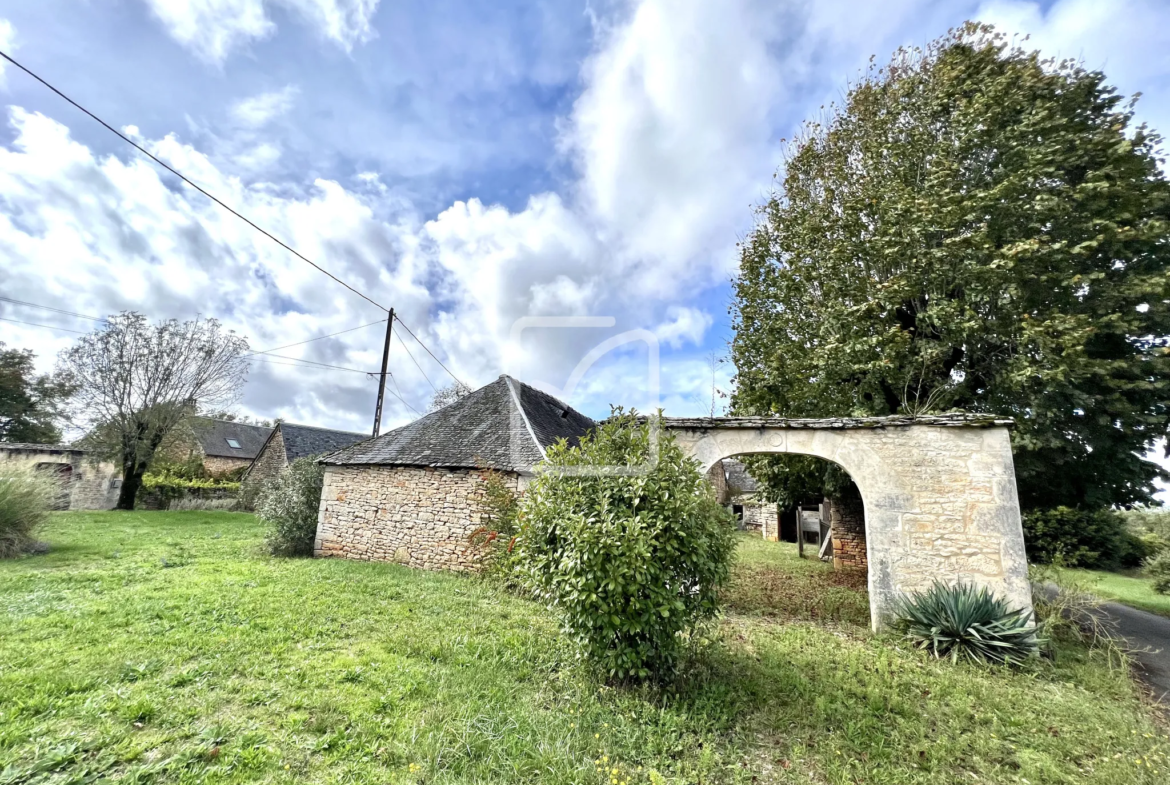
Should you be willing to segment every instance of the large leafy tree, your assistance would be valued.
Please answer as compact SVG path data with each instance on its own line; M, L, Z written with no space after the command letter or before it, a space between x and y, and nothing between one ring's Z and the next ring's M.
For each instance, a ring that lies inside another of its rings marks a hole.
M1167 432L1170 410L1170 187L1160 167L1160 137L1133 121L1133 101L1123 101L1100 73L1010 46L989 27L970 23L924 48L898 51L887 66L870 69L822 119L808 123L788 148L782 176L742 246L741 273L735 284L733 357L738 372L734 411L802 416L911 414L954 409L1012 415L1018 421L1013 440L1021 500L1026 507L1128 505L1150 500L1159 467L1141 457ZM809 470L776 459L756 462L761 473L780 480Z
M77 382L78 390L74 402L77 419L91 428L83 443L98 454L116 460L121 466L123 479L117 509L133 509L142 478L163 445L181 423L200 411L217 410L236 402L246 378L248 364L244 356L249 343L244 338L222 328L215 319L167 320L153 325L141 314L127 312L108 318L103 328L83 336L59 356L59 369Z
M39 375L35 373L35 355L31 350L9 349L0 341L0 441L51 444L58 444L62 438L60 426L63 405L75 391L69 378L60 374L47 374Z

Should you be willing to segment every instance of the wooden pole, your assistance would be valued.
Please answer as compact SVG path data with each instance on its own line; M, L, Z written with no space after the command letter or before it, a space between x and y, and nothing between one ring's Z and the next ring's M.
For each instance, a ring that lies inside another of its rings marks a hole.
M382 415L387 374L388 358L391 343L392 331L395 315L394 309L392 307L388 313L387 326L380 374L376 408L372 432L372 437L377 437L380 432L380 426Z

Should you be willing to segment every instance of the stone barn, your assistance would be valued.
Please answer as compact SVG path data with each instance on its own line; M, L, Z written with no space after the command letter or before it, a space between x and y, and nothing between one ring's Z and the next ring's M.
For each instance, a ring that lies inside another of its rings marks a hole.
M276 476L293 461L301 458L318 456L333 452L370 438L369 434L327 429L284 422L280 422L275 427L243 476L243 481L262 482Z
M708 476L715 488L718 500L732 511L743 529L758 532L766 539L776 539L779 519L779 509L777 504L765 501L760 494L759 484L748 472L743 463L733 459L724 459L716 463L709 472Z
M5 466L24 464L55 479L60 489L53 508L61 510L110 510L116 505L122 481L118 469L114 464L93 459L86 451L65 445L14 443L0 443L0 478Z
M314 555L394 562L429 569L466 570L473 567L467 538L481 523L482 477L489 469L499 472L518 493L523 490L546 449L562 438L574 443L596 423L552 396L503 374L494 382L433 413L383 435L322 457L325 473Z

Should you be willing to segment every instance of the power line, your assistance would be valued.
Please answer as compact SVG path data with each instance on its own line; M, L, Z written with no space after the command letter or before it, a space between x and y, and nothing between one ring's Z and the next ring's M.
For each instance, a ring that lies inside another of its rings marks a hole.
M270 354L266 354L265 357L275 357L281 359L293 361L300 363L338 370L353 371L370 375L376 375L378 372L374 372L338 366L281 355Z
M70 97L0 49L0 55L66 101L178 178L300 259L380 309L388 312L388 309L320 266L201 187Z
M410 329L401 319L396 316L395 319L407 332L417 342L424 348L427 352L454 380L465 387L468 386L448 369L442 362Z
M107 321L103 318L91 316L61 309L6 297L0 296L0 301L11 303L23 306L32 307L89 320L101 322L102 321Z
M8 322L43 328L57 330L84 335L87 332L49 325L37 324L24 321L0 317L0 321Z
M248 353L245 357L249 357L262 354L268 354L272 352L297 346L332 337L365 328L375 324L379 324L387 320L381 318L380 320L349 329L291 344L275 347L271 349Z
M437 394L438 389L425 373L417 361L410 352L407 346L400 336L397 338L412 361L416 366L424 378Z
M249 361L304 369L309 370L316 370L315 367L307 366L289 362L282 362L251 357ZM318 364L314 364L326 369L340 370L360 373L369 376L377 375L377 372L361 371L363 370ZM393 395L415 414L421 417L423 414L416 409L399 393L392 390L387 390ZM392 374L387 374L394 382L396 389L397 384Z

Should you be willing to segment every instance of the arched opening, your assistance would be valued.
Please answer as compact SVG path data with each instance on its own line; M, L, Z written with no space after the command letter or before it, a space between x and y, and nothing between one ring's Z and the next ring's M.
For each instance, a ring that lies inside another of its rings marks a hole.
M831 564L835 569L866 572L867 562L864 504L860 490L849 474L837 463L813 456L744 453L725 457L712 463L707 475L719 501L734 514L742 531L765 540L794 547L799 556L819 559Z

